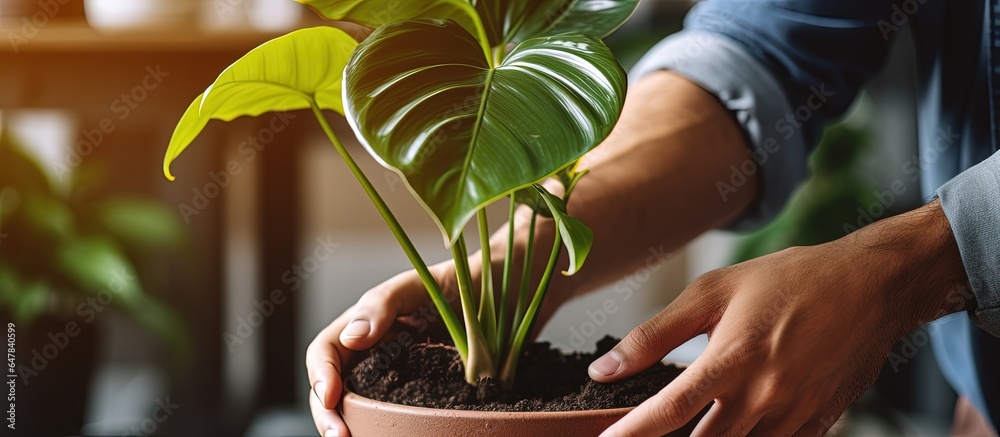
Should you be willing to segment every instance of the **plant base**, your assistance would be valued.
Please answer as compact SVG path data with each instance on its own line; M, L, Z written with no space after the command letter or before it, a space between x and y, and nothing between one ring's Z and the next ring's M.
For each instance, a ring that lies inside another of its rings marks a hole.
M353 436L380 436L389 435L412 436L469 435L502 436L580 436L597 435L633 408L659 391L683 370L678 366L660 363L640 374L614 384L602 384L592 381L587 374L588 365L618 342L606 337L599 342L597 352L564 354L545 343L529 345L522 356L514 386L511 390L502 390L498 381L484 378L476 387L464 382L462 364L455 350L449 346L429 344L375 348L370 356L353 369L346 383L349 390L341 403L341 411ZM678 435L688 435L692 429L679 430Z

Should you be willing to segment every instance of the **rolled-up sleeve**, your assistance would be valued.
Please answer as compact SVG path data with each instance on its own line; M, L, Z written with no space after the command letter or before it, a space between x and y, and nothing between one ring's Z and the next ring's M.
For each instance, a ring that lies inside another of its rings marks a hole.
M750 144L745 165L732 168L733 178L716 184L723 201L735 190L740 190L743 177L757 177L761 187L757 202L729 228L740 230L753 229L764 225L779 213L796 187L808 174L806 167L807 157L818 142L824 125L846 111L864 83L876 73L883 63L891 37L880 32L877 25L879 13L891 10L885 0L845 0L838 2L818 0L776 1L715 0L700 2L685 19L685 30L664 40L648 53L632 71L632 81L656 70L671 70L689 79L717 97L741 126Z
M995 336L1000 337L1000 153L995 153L990 158L963 172L942 186L937 192L943 210L951 225L972 290L977 300L977 307L972 315L972 321Z
M770 73L736 43L723 36L703 31L686 31L666 39L649 52L632 71L633 80L657 70L671 70L687 78L717 97L741 125L753 149L746 157L759 165L752 172L760 171L759 179L764 189L756 205L731 226L735 229L751 229L764 225L780 211L797 184L806 177L806 143L801 130L786 122L784 117L792 111L782 90ZM740 190L740 177L759 177L741 168L733 168L732 172L740 174L727 181L719 181L717 188L722 199L726 201L732 190ZM775 131L776 125L785 128L786 132Z

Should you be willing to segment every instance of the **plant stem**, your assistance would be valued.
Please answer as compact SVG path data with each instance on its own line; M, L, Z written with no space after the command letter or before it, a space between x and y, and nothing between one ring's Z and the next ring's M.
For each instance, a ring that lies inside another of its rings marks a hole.
M515 214L517 206L513 194L510 196L510 203L508 221L508 236L503 269L503 273L499 303L500 307L499 309L498 324L496 339L496 345L497 357L502 359L507 345L507 330L509 306L508 300L510 285L512 278L513 251L515 232Z
M413 244L385 202L340 141L338 140L323 113L314 101L311 106L316 118L326 135L358 181L381 215L384 219L417 272L430 297L441 317L461 357L465 362L469 349L465 331L444 295L441 289Z
M472 283L465 240L464 236L459 235L458 240L451 246L456 268L456 273L468 338L468 358L463 360L465 365L465 377L467 382L473 385L477 385L480 378L488 376L495 377L496 371L490 346L486 341L479 321L476 317L475 299L472 290Z
M533 327L553 273L555 269L562 246L561 234L556 232L555 237L546 268L524 317L517 326L511 347L501 371L501 380L505 387L510 387L513 383L519 356L525 342Z
M490 347L491 355L496 356L498 352L497 343L497 331L494 289L492 274L492 262L489 239L490 233L486 211L484 207L477 212L478 228L480 237L482 260L482 268L481 277L482 281L478 319L482 327L484 336Z
M493 67L499 67L503 60L505 53L505 48L502 44L493 48Z
M513 342L513 335L524 314L528 300L528 291L530 288L531 277L535 247L534 240L536 223L538 214L533 212L531 218L529 228L529 234L523 264L521 281L514 315L511 326L512 331L511 340L511 345Z

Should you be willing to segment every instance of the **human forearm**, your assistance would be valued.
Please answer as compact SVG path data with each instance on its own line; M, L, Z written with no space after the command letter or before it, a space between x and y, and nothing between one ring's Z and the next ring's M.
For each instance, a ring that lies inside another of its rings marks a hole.
M858 286L872 286L879 291L886 307L894 309L894 314L885 317L901 335L924 324L955 312L974 309L976 301L968 285L968 281L952 230L939 202L934 201L918 209L875 223L830 244L833 249L846 251L864 264L876 267L867 270L867 277L858 278L863 282Z
M714 96L677 74L662 71L647 75L631 88L621 119L610 137L600 146L582 159L581 167L591 171L580 182L568 206L570 214L580 219L594 230L595 241L588 265L576 275L553 284L557 292L575 293L594 289L636 269L649 255L651 250L672 252L706 230L722 226L732 221L751 204L757 192L757 180L751 175L744 184L723 198L717 188L717 181L729 182L733 166L738 167L748 159L746 142L736 122ZM548 227L538 227L542 234Z

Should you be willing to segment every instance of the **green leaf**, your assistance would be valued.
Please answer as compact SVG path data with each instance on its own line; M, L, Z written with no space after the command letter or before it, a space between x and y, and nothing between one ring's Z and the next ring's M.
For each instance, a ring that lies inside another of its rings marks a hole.
M178 245L182 241L184 233L175 213L158 202L137 198L117 198L99 203L93 207L93 220L108 233L112 235L128 247L145 248L168 247Z
M22 281L13 269L0 264L0 308L6 311L16 323L22 323L29 324L46 310L46 304L50 301L51 293L49 287L45 283L38 281Z
M23 223L26 228L39 234L49 241L60 241L70 237L75 227L75 218L72 210L60 199L41 193L26 193L23 197L20 207Z
M36 157L25 151L24 146L20 144L5 131L0 131L0 188L10 188L20 192L34 192L50 194L56 193L49 176Z
M342 112L342 72L357 44L347 33L332 27L316 27L293 32L267 42L252 50L225 70L213 84L189 106L176 127L164 159L163 170L166 177L173 181L169 166L200 133L211 119L229 121L242 116L254 116L273 111L287 111L310 108L314 101L320 108Z
M533 186L531 186L519 190L514 193L514 200L516 203L526 205L536 213L547 218L552 218L552 214L548 206Z
M568 215L563 200L547 191L542 185L536 183L533 187L541 199L546 203L569 254L569 270L562 273L568 276L576 273L583 265L591 249L594 236L593 231L582 222Z
M479 0L476 5L484 23L492 46L499 46L507 43L523 41L534 37L555 35L565 33L578 33L596 38L604 38L620 27L634 11L640 0Z
M620 114L626 87L626 76L608 48L600 40L575 34L533 39L520 44L494 69L474 37L456 23L433 21L410 21L382 26L359 46L346 70L345 108L349 121L365 147L379 162L400 174L443 231L447 241L453 242L476 210L509 193L546 178L598 145L610 132Z
M552 218L552 213L549 208L533 185L532 186L518 190L514 194L514 202L520 204L526 205L536 213L545 217ZM564 203L568 200L580 179L587 174L590 170L577 171L579 160L558 171L554 177L563 187L563 192L566 193Z
M116 299L122 299L121 305L140 298L141 292L133 265L116 245L103 238L83 238L66 243L56 254L56 268L76 286L82 291L96 294L102 290L109 290L113 292Z
M467 0L295 0L309 7L321 16L329 20L353 22L371 28L377 28L389 23L417 19L429 19L452 20L458 23L474 34L485 36L483 25L475 8Z

